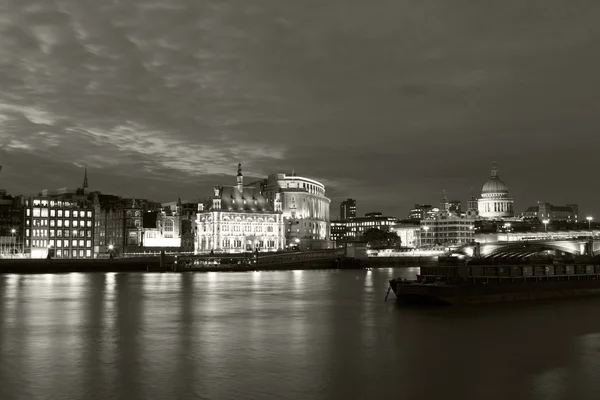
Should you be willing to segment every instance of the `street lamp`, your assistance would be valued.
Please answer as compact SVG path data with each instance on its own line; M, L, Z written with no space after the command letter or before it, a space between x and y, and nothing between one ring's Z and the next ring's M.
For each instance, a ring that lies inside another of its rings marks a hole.
M587 216L586 218L588 222L588 229L591 230L591 222L593 219L593 217L591 216Z
M509 234L511 226L511 223L506 223L504 226L507 236L507 243L509 240Z
M545 219L541 222L544 224L545 228L545 232L547 232L547 226L550 221L547 219Z

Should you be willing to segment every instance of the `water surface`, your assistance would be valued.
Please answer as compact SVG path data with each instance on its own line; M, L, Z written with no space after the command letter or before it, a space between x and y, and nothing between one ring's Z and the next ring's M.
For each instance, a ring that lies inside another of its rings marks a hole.
M394 276L412 277L417 269L381 269L372 271L297 271L234 273L0 275L0 399L386 399L578 399L600 400L600 299L563 300L481 307L410 308L398 306L392 296L384 303L388 279Z

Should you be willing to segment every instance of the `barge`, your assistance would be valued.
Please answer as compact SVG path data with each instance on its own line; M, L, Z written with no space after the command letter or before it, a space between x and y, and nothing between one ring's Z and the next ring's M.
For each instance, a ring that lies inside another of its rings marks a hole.
M530 265L441 265L433 267L422 267L416 280L394 279L389 281L390 287L399 301L414 304L435 304L456 305L494 303L568 297L600 295L600 264L591 262L586 263Z

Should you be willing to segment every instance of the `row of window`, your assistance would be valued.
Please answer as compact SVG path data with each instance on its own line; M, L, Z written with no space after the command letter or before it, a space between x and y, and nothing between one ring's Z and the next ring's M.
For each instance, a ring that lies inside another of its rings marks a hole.
M231 231L234 232L241 232L241 226L239 225L232 225L231 227ZM246 232L253 232L253 226L249 225L245 225L243 231ZM219 230L226 232L230 231L230 226L228 225L222 225ZM254 232L263 232L263 227L261 226L255 226ZM265 231L268 232L274 232L274 227L272 226L267 226ZM207 225L203 223L203 231L205 232L209 230Z
M35 239L31 241L28 238L26 241L26 246L32 245L34 247L39 247L44 248L46 247L51 248L74 247L83 247L92 248L92 240L74 240L51 240Z
M83 249L77 250L73 249L72 251L69 251L69 249L56 249L54 257L59 258L90 258L92 257L92 253L90 249L84 250Z
M72 237L92 237L92 230L86 230L82 229L78 230L56 230L52 229L48 230L44 229L31 229L33 230L26 229L26 237L29 237L31 231L31 236L36 237Z
M47 218L48 216L52 217L67 218L93 218L93 213L89 210L61 210L51 209L49 210L45 208L33 208L33 210L28 208L25 213L28 217L32 215L35 217Z
M224 239L222 242L222 248L241 248L242 246L242 242L243 241L235 239L237 240ZM265 247L265 242L267 248L274 248L275 246L275 241L271 240L265 241L260 240L259 242L258 240L256 247L261 248Z

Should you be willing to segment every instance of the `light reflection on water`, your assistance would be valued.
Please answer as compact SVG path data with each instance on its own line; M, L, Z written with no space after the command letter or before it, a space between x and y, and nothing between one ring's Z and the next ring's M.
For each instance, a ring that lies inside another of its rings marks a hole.
M245 399L450 398L473 399L600 399L600 299L582 299L464 308L411 308L396 305L392 296L384 303L388 280L396 276L411 278L419 271L415 268L362 271L292 271L235 273L0 275L0 399L113 399L161 399L168 398Z

